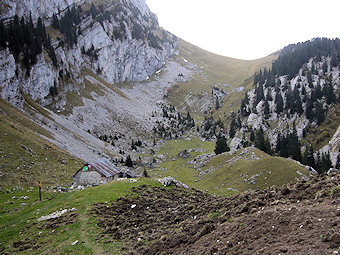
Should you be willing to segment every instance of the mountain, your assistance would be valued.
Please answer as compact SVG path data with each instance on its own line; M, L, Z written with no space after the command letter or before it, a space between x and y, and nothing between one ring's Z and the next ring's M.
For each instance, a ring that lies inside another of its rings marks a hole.
M59 253L86 254L268 254L335 253L339 251L339 233L336 229L339 206L339 174L335 173L339 167L340 128L339 123L340 39L317 38L306 42L292 45L261 59L248 61L219 56L188 43L159 27L157 19L143 0L54 0L42 1L4 0L0 3L0 148L0 254L42 254ZM138 177L133 179L120 178L97 187L74 185L70 177L84 165L102 158L111 161L120 169Z
M271 68L261 70L254 75L254 87L246 93L241 105L238 118L242 119L241 124L234 123L230 128L240 130L237 136L233 130L232 138L237 145L236 140L251 140L251 133L262 133L270 143L266 149L263 143L256 146L269 153L273 153L285 157L289 157L317 168L320 171L327 171L333 164L334 168L338 161L340 144L339 129L339 86L340 82L339 73L340 39L317 38L310 41L298 44L289 45L282 50L277 60L273 62ZM313 155L313 151L318 152Z
M238 187L244 178L237 176L238 184L232 187L216 180L228 179L228 172L220 170L229 168L220 165L220 161L212 158L210 163L213 170L206 176L193 166L183 159L170 157L178 154L181 149L179 145L161 156L164 149L174 141L186 140L190 150L203 149L194 153L193 157L214 153L212 146L218 135L229 136L230 155L252 144L249 126L239 129L248 118L258 121L262 118L252 112L246 117L243 110L237 115L238 110L247 107L247 115L251 106L241 102L246 90L248 98L255 94L252 82L267 74L271 64L284 61L287 50L275 53L261 59L250 61L235 59L212 54L182 40L159 27L157 18L149 9L144 1L65 1L33 2L8 0L1 3L0 28L0 93L2 98L19 108L24 115L50 135L33 133L39 138L58 147L63 153L67 153L85 162L91 162L105 157L124 169L127 157L132 157L135 167L129 169L139 175L144 168L159 175L169 174L191 185L201 189L217 187L218 193L230 189L243 190L251 187ZM283 179L282 184L297 179L297 171L308 177L309 172L296 161L281 160L291 176ZM277 138L262 125L264 139L271 140L271 149ZM15 181L14 165L5 170ZM336 146L331 145L331 160L337 157ZM284 154L268 155L268 162L277 160L276 156L288 156ZM64 176L71 176L75 168L69 166ZM28 157L17 167L23 168L30 162ZM297 135L301 143L301 129L297 122ZM272 177L262 188L277 182ZM325 133L323 128L324 143L333 131ZM3 152L10 140L4 137ZM277 121L285 122L285 116L277 116ZM258 123L249 122L251 127L258 128ZM229 125L239 125L230 132ZM337 139L333 139L329 144L337 144ZM51 181L52 172L45 178ZM332 107L335 117L337 107ZM335 74L330 68L328 75ZM164 172L163 163L168 166ZM335 105L332 101L327 106ZM289 135L282 132L282 137ZM7 106L3 104L4 113ZM198 180L196 174L203 179ZM300 64L307 60L303 58ZM272 96L276 95L272 89Z
M137 137L154 125L149 123L152 111L158 108L156 103L162 100L164 88L156 88L156 85L140 86L135 91L123 82L143 81L160 69L168 56L174 54L177 43L176 37L161 29L158 25L157 17L151 13L143 1L115 1L108 3L101 1L92 2L56 1L47 2L7 1L1 17L2 49L0 53L1 63L0 71L1 97L29 113L33 118L57 137L54 142L71 153L85 160L93 160L99 157L98 153L105 154L106 145L97 138L105 135L117 137L126 136ZM164 84L175 78L169 76L165 78ZM124 91L112 84L121 83ZM143 100L143 93L151 96ZM15 39L15 34L19 34L19 41ZM119 152L119 148L110 153ZM33 107L31 102L38 102Z

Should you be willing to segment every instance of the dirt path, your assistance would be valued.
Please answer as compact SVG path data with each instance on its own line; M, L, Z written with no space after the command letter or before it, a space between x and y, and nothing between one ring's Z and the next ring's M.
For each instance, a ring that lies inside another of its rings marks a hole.
M101 244L99 244L95 241L95 237L94 234L91 233L91 227L89 227L89 216L87 211L81 213L79 219L78 219L80 223L80 230L81 241L85 242L86 245L92 248L93 254L105 254L104 250Z

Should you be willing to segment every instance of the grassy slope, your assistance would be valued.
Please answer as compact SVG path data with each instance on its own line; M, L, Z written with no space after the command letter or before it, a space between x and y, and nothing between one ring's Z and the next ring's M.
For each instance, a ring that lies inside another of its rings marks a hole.
M37 188L20 190L16 190L11 192L0 192L0 227L2 230L0 233L0 250L5 249L10 255L18 251L13 246L13 242L21 241L27 239L42 247L36 249L29 249L19 254L49 254L53 253L60 254L102 254L107 251L111 254L115 254L115 248L120 244L104 244L104 240L95 241L98 233L94 220L89 213L89 211L94 203L100 203L112 201L126 194L133 187L144 184L156 186L160 186L157 182L151 179L139 179L138 182L121 181L117 181L96 187L78 191L73 191L69 193L59 193L57 194L43 190L43 198L41 202L38 201L38 193ZM37 218L44 216L61 209L70 209L76 207L78 215L75 223L53 229L49 229L43 228L45 222L38 223ZM74 246L70 244L77 240L80 242ZM27 195L28 199L21 199L19 198ZM24 202L27 205L20 205Z
M194 158L203 153L212 153L215 147L215 142L202 142L196 137L191 140L172 140L167 142L157 153L166 156L167 160L160 164L159 167L151 170L150 175L155 178L170 176L192 187L203 190L208 190L212 193L218 195L229 195L235 193L231 188L235 190L244 191L250 189L262 189L276 185L280 186L287 183L295 181L295 177L301 179L301 176L296 171L308 176L308 172L305 168L290 160L279 157L272 157L257 149L252 149L238 161L230 162L230 160L240 157L241 149L233 154L222 154L212 158L202 169L203 171L213 167L215 170L199 179L199 172L192 167L188 162L193 160ZM177 155L180 151L198 148L202 148L204 152L191 152L189 158L181 158ZM249 184L250 180L246 184L244 181L246 175L248 175L247 179L256 174L260 175L255 178L255 184ZM259 159L251 161L251 154Z
M238 151L232 155L228 154L221 154L211 159L203 169L204 170L214 166L217 170L203 177L198 183L203 188L212 190L217 189L216 194L223 194L223 192L227 192L229 187L240 191L244 191L250 189L264 189L275 185L280 186L295 181L295 177L301 179L301 176L296 172L298 171L303 174L308 176L308 171L303 167L291 160L279 157L273 157L255 148L251 149L251 153L256 156L259 160L251 160L248 153L247 159L241 159L233 163L226 163L236 157L240 157L240 151ZM257 174L260 176L254 178L256 184L249 184L250 182L249 178ZM243 181L246 177L247 183Z
M200 67L204 67L204 70L207 72L210 82L215 83L226 83L230 85L234 88L240 87L244 82L245 80L253 75L255 71L259 70L261 68L269 66L272 62L278 55L276 54L272 54L266 57L260 59L254 60L243 60L232 58L222 56L211 53L180 39L179 44L180 55L186 59L190 62Z
M191 140L184 140L186 139L174 140L169 141L156 153L166 156L167 159L168 160L160 164L160 169L153 169L150 175L153 177L157 178L161 177L172 176L176 179L185 183L191 187L195 187L195 181L197 178L197 173L195 169L190 166L187 162L192 160L200 154L205 153L212 153L215 146L215 142L201 142L196 136ZM205 151L201 152L190 152L190 157L186 158L182 158L178 157L178 153L185 150L201 148ZM166 167L166 170L159 170Z
M194 79L184 83L178 83L170 96L169 101L172 104L176 106L181 110L190 110L196 119L201 120L202 118L201 113L196 109L190 109L181 106L186 95L191 94L198 96L204 92L210 94L213 86L217 85L221 88L230 92L230 94L224 99L225 105L221 109L214 114L216 118L220 114L222 118L226 119L230 111L237 111L244 95L244 91L237 93L232 89L244 86L246 90L251 88L253 80L252 77L255 72L262 68L270 66L273 60L278 57L278 53L274 53L266 57L255 60L243 60L225 57L211 53L182 40L179 40L179 48L180 54L179 61L183 61L182 57L196 66L208 75L205 75L201 72L197 72L193 78ZM222 84L228 84L230 87L226 87Z
M68 183L72 174L81 164L80 160L74 158L44 139L40 136L52 137L52 135L29 119L25 114L0 98L0 155L1 159L0 170L1 174L0 183L0 188L4 189L19 185L20 186L35 185L40 181L48 185ZM25 149L25 147L31 150Z

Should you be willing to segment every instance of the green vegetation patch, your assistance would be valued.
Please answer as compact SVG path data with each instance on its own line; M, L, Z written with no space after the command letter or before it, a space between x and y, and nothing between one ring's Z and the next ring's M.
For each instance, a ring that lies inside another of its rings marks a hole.
M24 113L5 102L1 98L0 103L0 159L1 157L0 170L1 175L0 182L0 189L4 190L10 188L18 186L26 186L35 185L41 181L45 184L52 185L57 184L65 184L70 182L70 177L79 167L82 164L81 161L71 156L46 140L40 135L52 138L52 135L29 119Z
M114 255L120 245L119 243L104 244L105 240L97 240L99 231L94 217L88 213L95 203L101 203L113 201L120 197L125 195L134 187L141 185L161 186L154 180L146 178L141 178L137 182L121 181L116 181L96 187L67 193L54 193L43 188L41 203L38 197L38 187L34 187L9 191L11 192L0 192L0 227L2 230L0 233L0 248L2 252L6 252L11 254L19 252L23 254L49 254L53 253L62 254L101 254L107 252ZM45 216L64 209L69 209L66 213L54 220L49 220L37 221L41 216Z
M244 191L250 189L264 189L275 185L282 186L282 185L290 182L294 182L296 178L302 179L302 175L298 174L298 171L305 176L309 176L308 170L291 160L279 157L272 157L259 150L254 148L249 151L246 155L241 155L242 149L231 155L227 153L219 155L211 159L203 169L205 170L213 168L215 170L204 176L198 183L201 187L209 190L231 191L235 190L240 191Z

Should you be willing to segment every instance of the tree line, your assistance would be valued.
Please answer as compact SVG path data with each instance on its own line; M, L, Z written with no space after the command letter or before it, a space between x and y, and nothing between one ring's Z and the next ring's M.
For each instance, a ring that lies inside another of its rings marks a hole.
M16 14L13 19L6 25L0 20L0 47L4 48L8 47L10 51L13 55L16 61L22 63L26 70L26 74L29 75L31 67L37 62L37 56L45 49L50 57L54 66L57 67L58 65L54 49L51 43L50 37L46 34L46 28L40 16L34 25L31 15L27 22L23 16L19 21L19 17Z

